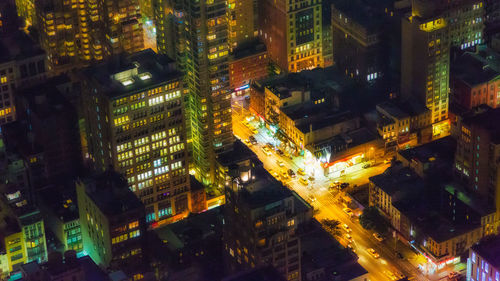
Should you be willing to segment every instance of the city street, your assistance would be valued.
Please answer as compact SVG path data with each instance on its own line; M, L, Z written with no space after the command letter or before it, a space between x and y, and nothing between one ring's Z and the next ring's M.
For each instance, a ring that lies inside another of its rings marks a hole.
M320 221L325 218L334 219L346 224L352 229L351 235L354 240L351 244L355 252L359 257L359 263L369 272L371 281L396 280L395 276L403 274L411 280L432 280L425 276L413 265L408 260L411 254L404 254L409 252L415 255L407 246L395 243L395 239L390 237L381 242L377 241L373 236L373 232L363 229L356 218L352 218L343 211L345 207L339 202L340 192L336 189L329 191L329 184L334 181L346 182L352 185L362 185L368 183L368 178L384 171L390 164L383 164L383 159L376 159L380 164L348 174L338 178L329 178L324 176L322 171L314 173L314 180L306 185L298 180L302 177L298 175L294 178L283 179L282 174L289 169L296 172L300 168L304 169L304 157L296 157L291 158L279 156L274 150L271 155L267 155L262 148L266 143L271 142L272 137L267 133L267 129L263 128L257 129L259 121L250 121L250 126L243 125L243 121L248 119L242 118L250 115L242 106L233 110L233 133L243 141L254 135L258 143L253 145L247 143L263 163L265 168L273 175L282 181L312 205L316 211L315 217ZM343 230L342 237L337 238L342 245L347 246L347 241L345 237L346 232ZM367 251L370 247L380 254L380 258L375 258ZM395 247L404 255L402 259L397 258Z

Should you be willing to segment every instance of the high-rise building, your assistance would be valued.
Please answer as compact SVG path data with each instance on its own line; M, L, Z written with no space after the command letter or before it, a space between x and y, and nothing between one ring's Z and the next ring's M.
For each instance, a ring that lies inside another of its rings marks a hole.
M403 18L402 23L402 78L401 91L404 99L414 99L418 102L424 104L431 112L431 123L436 124L447 119L448 115L449 87L449 67L450 57L449 53L450 47L449 28L447 20L441 15L416 14L408 18ZM439 127L436 127L434 134L440 134Z
M198 180L204 184L215 183L217 171L216 155L220 153L231 150L233 142L231 111L231 92L229 88L229 76L228 61L229 53L228 34L227 5L225 0L202 1L190 0L179 0L174 3L174 11L175 19L173 29L176 34L175 40L177 44L175 48L177 61L185 75L184 80L188 90L187 103L188 143L191 154L192 171ZM163 41L158 41L158 47L160 51L165 49ZM156 29L162 29L159 25ZM166 38L167 42L171 39Z
M259 3L263 5L259 9L259 19L260 25L258 34L267 47L270 57L282 70L292 72L298 72L305 69L309 69L323 66L322 45L322 7L321 0L304 1L298 0L264 0Z
M150 49L127 56L116 56L103 63L84 70L82 74L84 112L88 147L83 151L93 163L96 170L103 171L110 166L126 176L130 188L142 201L146 207L146 219L150 224L156 221L171 222L186 216L190 209L190 195L187 156L186 129L184 115L184 94L181 74L175 70L174 63L165 56L156 54Z
M128 0L124 1L112 0L88 0L82 1L78 4L74 1L48 0L40 0L35 3L36 19L36 24L39 34L42 47L47 52L50 68L63 71L67 68L72 68L76 65L86 65L93 61L99 61L108 56L123 52L132 53L144 49L144 42L142 25L139 21L140 15L138 0Z
M310 220L312 216L311 209L304 204L296 195L276 180L261 165L251 162L241 163L236 169L229 172L234 176L226 190L225 222L223 228L223 239L227 263L230 271L241 271L264 265L272 265L288 280L301 280L301 258L302 254L300 237L297 231L301 224Z
M460 128L460 135L457 142L457 149L455 155L455 168L459 175L466 184L470 192L482 199L485 205L493 207L497 210L496 221L492 222L496 230L500 216L500 166L497 160L500 159L500 124L494 120L500 120L500 108L495 109L491 109L477 115L463 119Z
M229 34L228 39L231 49L244 42L253 39L254 35L254 4L253 0L228 0L228 7L227 11L228 15L228 28Z
M46 64L45 53L25 34L21 31L17 31L10 35L0 38L0 125L16 120L16 114L15 101L16 91L24 87L36 84L46 79L47 74L46 69Z
M176 44L182 44L176 40L178 33L175 28L180 26L176 24L176 16L180 16L181 14L174 15L174 0L153 0L152 7L153 5L154 22L156 29L156 36L157 48L159 53L168 55L171 58L176 59Z
M469 255L467 261L467 280L493 280L500 279L500 260L498 254L500 250L500 236L492 236L486 238L479 243L473 246L469 250Z
M446 135L449 130L448 115L449 94L450 46L468 48L483 42L483 5L481 1L471 0L456 1L451 3L440 1L416 0L413 4L411 16L402 19L402 78L401 91L404 99L412 99L424 105L430 110L432 115L431 120L434 136Z
M15 2L17 10L18 15L25 21L28 26L32 25L36 22L35 9L35 0L15 0Z
M366 81L374 81L388 74L390 61L389 52L391 48L389 37L395 24L391 24L394 14L392 10L393 0L375 2L360 0L339 0L332 1L331 14L332 52L334 62L337 66L346 76Z
M144 206L127 187L126 180L113 171L109 170L98 175L76 183L76 188L79 212L84 249L95 263L103 267L109 267L116 270L121 269L134 276L134 279L144 272L146 262L145 241L146 228Z

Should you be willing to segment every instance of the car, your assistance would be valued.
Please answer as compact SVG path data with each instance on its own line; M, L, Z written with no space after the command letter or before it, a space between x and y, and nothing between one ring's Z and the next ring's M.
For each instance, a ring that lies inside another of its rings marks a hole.
M353 232L352 231L352 230L347 224L343 224L342 227L347 233Z
M373 233L373 237L378 241L381 242L384 240L384 236L383 238L379 233Z
M270 143L266 143L265 147L266 147L271 150L274 150L274 146Z
M393 273L396 278L396 280L400 280L406 278L406 276L400 272L398 271L397 271L393 272Z
M312 182L316 179L312 176L311 176L307 179Z
M351 235L350 234L346 234L345 237L345 239L349 242L353 242L353 239Z
M241 122L244 126L249 127L250 125L248 121L245 120Z
M368 248L367 251L370 255L376 259L377 259L381 256L372 248Z
M391 162L391 159L386 159L382 162L385 164L387 164Z
M302 176L305 176L306 175L304 169L300 168L297 170L297 173Z
M364 169L368 168L372 165L369 163L365 164L361 167Z
M256 134L258 134L258 130L254 128L252 130L251 128L251 132L255 135Z
M275 171L274 170L271 174L276 178L279 178L279 173Z
M356 251L354 248L352 243L348 243L347 245L347 249L348 248L353 252L355 253Z
M340 186L341 189L344 189L348 187L349 185L349 183L341 183Z
M263 152L268 156L272 156L270 155L272 154L267 147L262 147Z
M300 183L307 186L309 184L308 180L304 178L300 178L299 181Z
M287 152L285 152L284 157L288 158L292 160L293 160L293 158L291 154Z
M283 170L281 173L281 179L284 180L288 180L289 178L288 173L287 175L287 171Z
M343 211L348 215L352 217L354 215L351 209L347 208L344 208Z
M288 169L288 171L287 172L290 177L293 178L297 175L295 173L292 169Z
M342 184L338 181L333 181L335 182L330 182L329 187L331 189L336 189L340 188L340 184Z
M308 198L309 202L313 203L314 201L315 203L316 199L313 195L309 195Z
M249 139L245 139L244 142L247 146L251 146L252 144L250 140Z
M282 150L281 149L277 149L276 151L278 155L282 156L284 154Z
M280 167L283 167L285 165L283 161L279 159L278 158L277 163Z
M400 259L404 259L404 257L400 252L396 252L397 257Z
M249 139L250 143L254 145L257 144L257 141L254 136L250 136Z

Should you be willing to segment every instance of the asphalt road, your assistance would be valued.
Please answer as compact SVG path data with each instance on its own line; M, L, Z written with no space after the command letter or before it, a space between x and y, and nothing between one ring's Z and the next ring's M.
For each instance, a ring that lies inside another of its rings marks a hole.
M284 158L274 152L269 156L263 152L262 146L269 141L270 136L261 129L258 134L254 135L247 126L243 125L242 113L245 114L245 109L240 108L233 111L233 130L235 135L245 141L251 134L256 137L258 144L249 146L257 155L269 172L275 175L307 201L315 201L310 204L317 210L315 217L320 221L325 218L334 219L346 224L352 229L351 235L354 240L352 244L355 252L359 258L358 262L369 272L371 281L381 281L392 280L395 273L401 273L413 280L430 280L406 259L402 260L396 256L394 241L391 237L380 243L373 237L373 233L362 228L355 218L351 218L343 211L344 206L338 202L339 191L329 191L328 187L330 182L337 180L353 184L362 185L367 183L370 176L381 174L390 164L381 164L365 169L360 170L336 179L332 179L322 176L317 177L306 186L299 181L300 175L290 179L282 179L280 175L285 170L291 169L296 172L298 168L303 168L303 157ZM372 248L380 254L380 258L375 258L367 252L367 248ZM347 242L344 231L341 237L337 237L340 243L346 246ZM282 161L282 166L278 165L278 160ZM377 159L377 162L383 162L384 159Z

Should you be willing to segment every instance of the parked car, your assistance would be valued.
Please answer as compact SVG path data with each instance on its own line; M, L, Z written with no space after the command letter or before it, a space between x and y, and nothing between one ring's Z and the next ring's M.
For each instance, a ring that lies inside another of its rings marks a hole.
M299 181L300 183L307 186L309 184L308 180L304 178L300 178Z
M343 224L342 227L347 233L353 232L352 231L352 230L347 224Z
M348 187L349 185L349 183L341 183L340 186L341 189L344 189Z
M272 153L271 152L267 147L262 147L263 152L268 156L271 156Z
M280 167L283 167L284 166L284 162L281 160L279 159L278 158L277 163Z
M345 237L345 238L349 243L353 242L353 239L351 235L350 234L346 234Z
M284 154L282 150L281 149L277 149L276 151L278 155L282 156Z
M257 141L254 136L250 136L249 139L250 143L254 145L257 144Z
M282 170L284 171L281 171L281 176L282 180L288 180L289 178L289 177L286 170Z
M292 169L288 169L288 171L287 171L289 176L292 178L293 178L297 175L295 173Z
M252 128L251 131L254 135L257 134L258 134L258 130L254 128Z
M316 199L313 195L309 195L308 198L310 203L312 203L316 201Z
M304 169L300 168L297 170L297 173L302 176L305 176L306 175Z
M249 139L245 139L244 142L247 146L251 146L252 144L250 140Z
M347 208L344 208L343 211L348 215L352 217L354 214L351 209Z
M383 238L379 233L373 233L373 237L378 241L381 242L384 240L384 236Z
M363 165L362 168L365 169L370 167L372 165L369 163L367 163Z
M367 251L370 255L376 259L377 259L381 256L372 248L368 248Z

